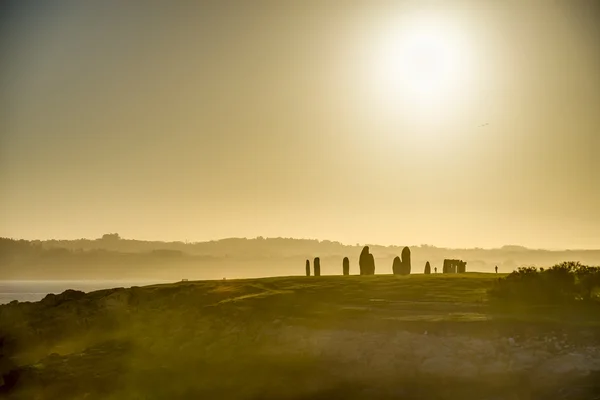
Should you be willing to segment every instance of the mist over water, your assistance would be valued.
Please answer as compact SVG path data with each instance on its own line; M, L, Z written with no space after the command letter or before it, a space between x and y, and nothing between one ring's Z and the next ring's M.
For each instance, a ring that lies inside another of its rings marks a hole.
M15 300L22 302L28 301L30 302L39 301L49 293L58 294L70 289L88 292L105 289L120 287L128 288L134 286L143 286L170 282L166 280L17 280L13 281L0 281L0 304L5 304Z

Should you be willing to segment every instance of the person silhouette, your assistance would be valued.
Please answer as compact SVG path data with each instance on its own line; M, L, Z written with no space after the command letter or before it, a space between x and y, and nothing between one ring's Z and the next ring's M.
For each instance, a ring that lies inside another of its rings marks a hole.
M434 268L434 273L438 274L437 273L437 267Z
M498 268L499 267L495 266L495 273L498 273Z

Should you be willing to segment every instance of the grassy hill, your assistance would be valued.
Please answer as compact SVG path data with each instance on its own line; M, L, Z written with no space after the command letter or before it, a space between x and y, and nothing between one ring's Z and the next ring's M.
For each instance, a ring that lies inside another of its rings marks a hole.
M509 399L556 393L556 387L545 387L551 383L583 388L585 396L600 388L591 384L598 354L600 315L583 310L564 310L547 307L511 309L489 303L486 291L500 275L469 273L456 275L286 277L240 280L202 281L98 291L86 294L67 293L38 302L0 305L0 335L3 339L4 371L15 371L4 381L17 380L13 388L4 390L5 397L19 399L179 399L196 398L249 399L392 398L487 399L496 393ZM549 382L538 374L557 374L560 379ZM581 354L582 360L570 360L572 354ZM585 358L587 369L579 368Z

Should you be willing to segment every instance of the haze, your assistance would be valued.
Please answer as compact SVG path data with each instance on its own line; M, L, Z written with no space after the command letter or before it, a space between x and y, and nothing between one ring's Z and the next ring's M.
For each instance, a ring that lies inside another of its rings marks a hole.
M32 1L5 2L0 10L0 236L32 239L98 237L110 231L141 240L208 240L229 237L284 237L330 239L345 243L420 244L454 247L498 247L508 243L540 248L597 248L600 243L600 34L597 23L600 9L594 1L472 1L325 2L309 1L128 2ZM429 51L421 60L421 46Z

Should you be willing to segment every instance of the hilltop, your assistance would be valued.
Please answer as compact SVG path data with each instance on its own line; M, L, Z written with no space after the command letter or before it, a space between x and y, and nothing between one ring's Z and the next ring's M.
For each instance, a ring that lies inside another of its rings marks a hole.
M498 275L469 273L450 275L299 277L193 282L104 290L86 294L72 291L34 303L16 303L0 306L0 328L7 356L17 385L5 394L14 399L51 398L123 399L200 398L243 399L408 398L465 399L568 398L588 398L599 390L596 371L600 370L600 318L597 313L548 307L508 308L488 302L487 292ZM559 391L569 387L570 397Z

